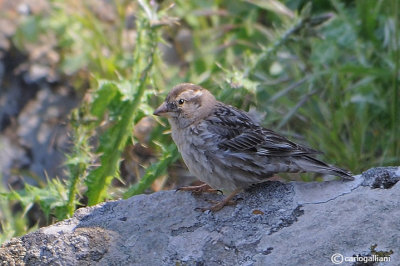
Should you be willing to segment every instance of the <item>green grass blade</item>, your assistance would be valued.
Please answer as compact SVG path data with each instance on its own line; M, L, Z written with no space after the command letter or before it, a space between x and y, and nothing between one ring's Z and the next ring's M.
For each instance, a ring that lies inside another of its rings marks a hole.
M107 188L110 186L112 179L118 176L119 167L122 153L129 138L131 137L134 119L143 97L146 88L148 75L152 68L157 44L157 39L156 28L152 27L148 19L138 18L138 32L135 51L134 63L134 75L132 79L132 90L134 93L130 99L122 103L120 119L108 129L101 139L98 151L102 153L100 160L101 165L89 174L86 180L87 187L88 205L93 205L103 201L106 197ZM124 88L120 88L122 91Z

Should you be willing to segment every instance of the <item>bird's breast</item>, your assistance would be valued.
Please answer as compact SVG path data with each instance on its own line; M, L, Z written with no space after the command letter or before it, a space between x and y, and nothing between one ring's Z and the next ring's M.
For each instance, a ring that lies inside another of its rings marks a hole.
M213 175L213 165L210 161L212 160L211 155L216 148L208 139L204 138L202 134L200 129L193 126L188 127L183 129L172 130L172 137L177 146L180 153L181 153L182 157L190 172L202 181L211 184L210 180Z
M247 184L255 183L256 179L249 174L246 167L246 158L239 154L230 154L228 151L222 150L218 147L218 136L212 133L207 130L207 125L201 124L193 125L183 129L172 128L172 137L178 148L185 163L192 175L216 189L222 189L228 191L232 191L237 188L246 187Z

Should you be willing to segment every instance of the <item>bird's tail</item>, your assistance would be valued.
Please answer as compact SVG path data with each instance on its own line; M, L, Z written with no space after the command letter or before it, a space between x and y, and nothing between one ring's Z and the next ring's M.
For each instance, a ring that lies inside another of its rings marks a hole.
M319 160L309 156L303 156L296 160L296 164L303 170L306 172L310 172L335 175L347 180L354 180L354 178L350 172L346 170L330 165L327 164Z

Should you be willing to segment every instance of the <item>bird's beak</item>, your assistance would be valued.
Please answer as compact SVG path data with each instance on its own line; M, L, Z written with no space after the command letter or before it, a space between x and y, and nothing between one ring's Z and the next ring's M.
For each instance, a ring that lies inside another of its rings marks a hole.
M168 116L168 112L169 112L166 102L163 102L154 112L153 114L157 116Z

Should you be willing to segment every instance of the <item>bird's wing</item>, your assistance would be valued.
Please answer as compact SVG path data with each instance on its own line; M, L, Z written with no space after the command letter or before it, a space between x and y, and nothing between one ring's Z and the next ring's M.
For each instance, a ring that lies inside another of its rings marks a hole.
M282 156L308 155L320 153L320 152L310 148L293 142L289 140L285 137L278 134L273 131L268 129L262 128L262 135L264 136L264 140L257 153L261 155Z
M259 155L274 156L287 156L306 155L318 153L318 151L312 149L295 143L269 129L262 128L259 124L255 122L244 112L231 106L227 106L223 104L219 104L216 108L214 114L207 119L209 123L208 129L219 136L219 148L229 150L235 152L248 152L255 153Z

